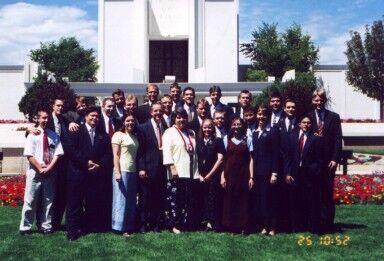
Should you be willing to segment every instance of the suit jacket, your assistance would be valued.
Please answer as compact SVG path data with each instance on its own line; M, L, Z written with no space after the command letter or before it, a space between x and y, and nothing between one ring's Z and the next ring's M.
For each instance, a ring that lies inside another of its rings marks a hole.
M217 110L224 111L226 116L227 121L232 118L233 114L234 116L234 112L232 108L232 107L226 105L220 102L215 106L215 110ZM213 119L213 115L211 115L211 108L213 105L214 104L210 104L207 112L207 116L212 119Z
M111 175L112 165L112 150L109 137L105 132L96 127L94 141L94 145L92 145L91 139L88 131L86 125L81 125L78 131L70 134L68 141L69 145L68 158L69 156L69 171L74 174L88 174L88 161L91 160L100 165L100 167L96 174L101 175Z
M122 120L126 114L126 112L123 108L123 112L122 116L119 115L116 108L115 109L112 114L112 118L113 117L117 119Z
M251 153L254 163L254 175L265 176L269 176L273 173L278 173L279 148L279 135L277 129L269 127L266 127L260 137L258 139L258 133L256 130L253 134L252 142L253 144L253 150Z
M328 110L325 110L324 115L324 121L322 141L324 146L323 145L325 163L326 165L330 161L340 162L341 153L342 149L342 133L340 117L338 114ZM311 118L312 124L312 130L316 133L318 132L318 128L315 110L309 113L309 117Z
M200 129L201 126L198 118L200 116L196 115L192 121L187 123L187 128L188 128L194 131L196 135L199 133Z
M60 127L61 132L59 136L65 153L64 156L65 158L67 154L66 152L68 148L67 137L69 133L68 126L68 120L64 117L61 115L59 115L57 116L59 121ZM48 120L46 128L47 128L55 132L55 128L54 121L52 115L53 114L50 114ZM64 157L61 157L61 161L63 158Z
M157 175L159 167L163 166L162 157L162 152L158 150L159 145L156 136L154 128L153 128L151 120L149 120L139 126L139 131L140 153L138 153L138 162L139 170L145 170L149 177L153 177ZM165 122L161 122L163 130L167 129Z
M284 173L286 169L284 166L284 159L287 158L287 155L283 155L289 151L290 141L290 137L292 133L297 132L299 128L297 124L297 119L296 117L296 122L291 131L289 132L286 126L285 122L285 118L279 122L273 127L278 130L279 134L280 153L279 164L279 173L283 174Z
M298 177L301 173L305 174L307 178L319 178L322 172L321 168L323 161L322 146L323 148L322 140L321 138L311 133L308 134L306 142L305 142L302 155L300 154L299 136L300 132L298 128L295 132L291 133L290 137L290 141L289 152L285 154L289 157L285 159L286 165L287 170L285 171L286 175L290 175L294 177ZM301 162L301 168L300 165L300 160Z
M107 134L108 135L106 130L105 123L106 119L104 119L103 115L101 112L100 117L97 127L99 130ZM112 123L114 127L115 132L122 127L123 123L118 119L112 116Z
M138 107L137 110L136 115L138 120L140 124L142 124L149 120L152 116L151 115L151 106L147 103Z

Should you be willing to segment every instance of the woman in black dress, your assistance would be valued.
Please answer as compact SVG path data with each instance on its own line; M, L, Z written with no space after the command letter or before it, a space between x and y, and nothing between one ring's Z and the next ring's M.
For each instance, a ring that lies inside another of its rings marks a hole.
M228 230L232 232L243 232L247 227L249 219L249 192L253 186L253 161L250 155L250 151L252 151L252 140L247 138L244 123L240 117L236 117L232 119L230 133L223 139L226 150L225 160L221 177L221 185L225 190L223 198L223 212L222 225Z
M257 110L256 116L258 121L258 127L253 134L253 150L251 154L254 162L254 176L255 186L252 195L252 210L254 218L262 222L262 229L261 234L275 235L276 217L277 206L276 186L278 165L279 153L279 135L276 129L270 127L268 123L270 117L270 113L266 107L260 106Z
M220 176L221 164L222 164L225 151L222 139L216 137L214 124L211 119L205 119L202 123L198 137L197 142L198 168L200 174L201 190L202 194L201 209L203 212L203 222L206 226L206 230L215 230L218 228L220 220L219 196L220 186Z

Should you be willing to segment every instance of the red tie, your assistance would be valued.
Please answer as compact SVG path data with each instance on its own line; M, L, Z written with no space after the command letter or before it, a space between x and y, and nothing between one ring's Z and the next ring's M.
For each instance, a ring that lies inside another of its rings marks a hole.
M323 136L324 121L320 119L319 118L318 129L318 134L319 136Z
M302 155L304 144L304 132L303 132L300 137L299 140L300 158Z
M156 131L156 137L158 142L159 148L160 149L162 149L162 145L161 132L159 124L157 124Z
M112 137L114 133L112 122L112 120L113 119L109 118L109 122L108 126L109 124L108 133L110 138L112 138Z
M47 135L46 130L44 130L43 135L43 160L45 164L49 164L50 160L49 149L48 139Z

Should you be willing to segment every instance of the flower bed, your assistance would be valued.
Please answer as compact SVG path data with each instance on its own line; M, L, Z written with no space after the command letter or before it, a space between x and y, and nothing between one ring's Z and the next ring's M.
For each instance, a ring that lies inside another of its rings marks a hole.
M335 179L334 199L336 204L384 204L384 175L363 175L341 176L337 175ZM23 199L25 184L25 175L5 178L0 178L0 206L8 205L11 206L21 206L23 203Z
M2 206L7 205L16 207L17 206L22 206L23 202L24 193L25 187L25 175L19 175L21 176L17 176L5 178L0 178L0 206Z
M384 175L353 175L351 176L336 176L335 183L334 195L334 199L336 204L384 204Z

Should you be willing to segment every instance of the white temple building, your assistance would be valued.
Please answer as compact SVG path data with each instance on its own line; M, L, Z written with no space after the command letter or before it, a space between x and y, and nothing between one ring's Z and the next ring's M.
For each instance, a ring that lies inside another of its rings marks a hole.
M98 76L99 83L132 83L163 82L166 76L174 76L177 82L201 83L212 82L238 82L238 30L239 0L99 0L98 43L98 56L100 68Z

